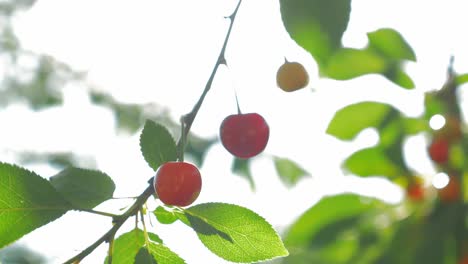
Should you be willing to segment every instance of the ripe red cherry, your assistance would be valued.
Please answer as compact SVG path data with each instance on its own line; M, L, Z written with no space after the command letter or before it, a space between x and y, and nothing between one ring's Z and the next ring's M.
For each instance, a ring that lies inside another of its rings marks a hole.
M264 118L260 115L256 113L249 113L245 114L237 114L226 117L223 121L220 127L220 138L223 145L231 154L237 157L246 159L255 156L264 150L267 144L269 137L269 127Z
M160 166L156 173L155 179L153 183L156 193L161 201L166 205L181 206L181 207L191 205L197 198L201 190L202 182L199 170L192 164L184 162L167 162Z
M430 145L428 150L430 158L435 162L439 164L442 164L448 161L449 153L449 142L445 138L439 137L441 138L435 137L437 138L434 138Z

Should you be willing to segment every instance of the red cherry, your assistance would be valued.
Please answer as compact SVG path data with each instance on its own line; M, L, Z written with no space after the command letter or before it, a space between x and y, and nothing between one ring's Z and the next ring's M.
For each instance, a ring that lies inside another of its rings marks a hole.
M409 198L414 201L420 201L424 199L425 195L424 187L421 184L417 183L413 183L408 186L406 191Z
M184 162L167 162L160 166L156 173L154 184L155 191L161 201L166 205L183 206L187 206L193 203L197 198L201 190L202 182L199 170L192 164Z
M252 157L258 154L264 150L267 144L269 137L269 127L264 118L260 115L256 113L250 113L246 114L237 114L226 117L223 121L220 128L220 136L222 144L230 153L239 158L244 158L244 159Z
M440 200L447 203L451 202L454 202L460 199L460 183L458 179L454 176L450 176L448 184L443 188L438 191Z
M434 138L430 145L428 150L430 158L435 162L439 164L442 164L448 161L449 153L449 142L444 138L436 138L438 137Z

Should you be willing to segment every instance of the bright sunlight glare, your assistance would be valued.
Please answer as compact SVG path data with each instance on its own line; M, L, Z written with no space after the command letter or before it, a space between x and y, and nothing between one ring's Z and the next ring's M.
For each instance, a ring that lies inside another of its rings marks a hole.
M430 118L429 124L432 129L437 130L442 128L445 124L445 119L442 115L438 114L436 114Z
M449 182L449 176L445 173L442 172L435 174L432 180L432 184L435 188L440 189L444 188Z

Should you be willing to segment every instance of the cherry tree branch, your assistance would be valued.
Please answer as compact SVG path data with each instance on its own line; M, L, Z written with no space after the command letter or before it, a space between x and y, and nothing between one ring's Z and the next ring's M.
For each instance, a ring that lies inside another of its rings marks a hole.
M105 242L110 242L114 237L116 233L125 222L132 216L136 215L152 194L154 195L153 180L152 177L149 181L149 185L142 194L140 194L128 210L122 214L115 217L114 218L112 227L92 244L78 254L66 261L65 264L76 264L90 254L100 245ZM186 138L197 114L203 102L206 95L210 89L218 68L220 64L225 64L225 51L232 29L236 15L242 0L239 1L233 13L228 18L230 19L230 23L223 45L211 74L199 99L193 107L192 111L182 117L180 122L183 122L183 130L180 138L177 144L179 150L183 152L184 145L186 144Z
M222 64L226 64L225 57L225 52L236 16L242 0L239 1L233 13L228 17L230 20L230 24L222 47L212 71L207 82L203 91L199 99L190 112L182 116L181 121L184 128L181 135L181 139L178 143L178 149L182 151L185 146L186 142L186 138L190 130L196 116L207 94L211 88L212 84L218 68Z

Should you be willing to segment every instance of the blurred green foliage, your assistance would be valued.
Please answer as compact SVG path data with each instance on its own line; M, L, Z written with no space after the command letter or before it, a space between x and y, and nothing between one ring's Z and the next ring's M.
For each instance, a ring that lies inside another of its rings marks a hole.
M34 251L23 245L19 244L16 244L9 246L0 250L0 263L5 264L44 264L48 263L46 257L37 252Z

